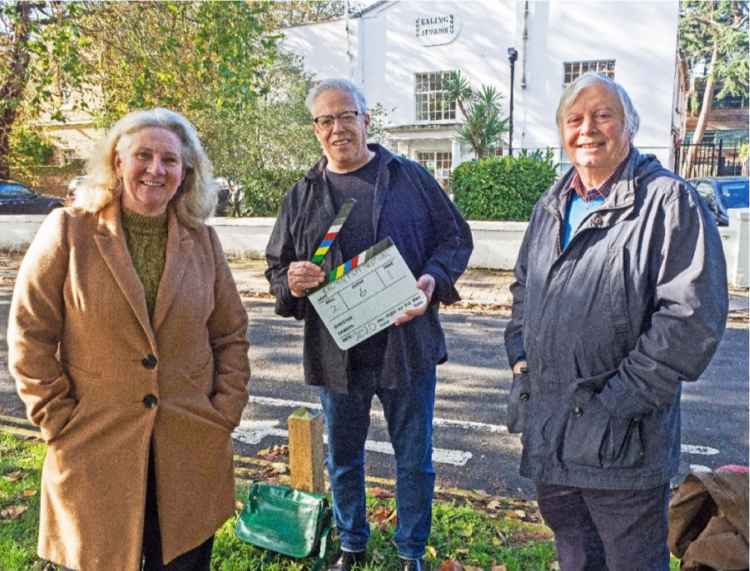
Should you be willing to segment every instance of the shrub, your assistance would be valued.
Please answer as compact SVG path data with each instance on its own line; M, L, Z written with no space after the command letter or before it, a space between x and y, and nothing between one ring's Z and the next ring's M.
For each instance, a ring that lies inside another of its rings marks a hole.
M553 161L552 151L543 152L537 151L530 153L523 151L517 156L492 157L463 163L456 168L452 175L451 183L456 205L466 218L472 220L505 220L526 221L530 217L534 204L556 178L556 165Z
M278 169L261 169L253 172L249 175L241 179L243 198L243 206L242 210L244 216L277 216L284 195L306 172L302 170Z

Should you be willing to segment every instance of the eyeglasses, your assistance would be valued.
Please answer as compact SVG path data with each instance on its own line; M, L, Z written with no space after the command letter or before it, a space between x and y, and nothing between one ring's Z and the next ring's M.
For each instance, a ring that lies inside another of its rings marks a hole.
M323 115L313 118L313 122L320 128L326 130L332 129L337 119L343 124L348 126L353 125L356 121L361 112L354 110L350 111L346 111L333 115L329 114L327 115Z

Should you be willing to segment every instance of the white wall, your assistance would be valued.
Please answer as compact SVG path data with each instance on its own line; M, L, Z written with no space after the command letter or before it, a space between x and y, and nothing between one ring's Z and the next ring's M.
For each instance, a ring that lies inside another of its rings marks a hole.
M498 269L513 269L527 224L522 222L503 222L469 221L475 246L469 262L470 267ZM262 258L275 221L271 218L238 219L230 218L211 218L208 223L215 227L226 253ZM728 280L731 286L742 288L750 288L750 209L730 210L730 226L720 229L727 265ZM43 219L43 215L32 216L0 215L0 248L13 250L24 248L30 243Z
M506 113L509 107L510 71L506 50L513 46L520 52L516 67L514 125L514 147L558 147L559 143L554 117L557 103L563 87L563 62L615 58L615 77L628 91L641 117L641 129L635 144L642 148L661 147L657 154L665 165L669 165L678 9L678 1L609 1L593 0L574 2L564 0L530 1L527 23L528 41L523 40L525 2L521 0L464 0L427 2L415 1L392 2L350 22L351 34L357 33L357 61L353 71L346 55L346 35L343 31L343 21L287 29L284 45L304 58L305 68L319 77L349 77L363 86L370 105L381 103L390 114L389 122L392 126L415 124L414 73L460 69L476 88L482 83L495 85L503 94ZM424 47L415 36L416 17L448 13L458 15L462 28L456 40L446 45ZM525 64L527 88L520 87Z
M518 145L529 147L559 146L554 117L564 81L564 62L615 59L615 80L625 88L641 118L641 126L635 141L636 146L656 154L665 165L669 164L678 16L679 3L667 1L597 1L575 2L555 0L548 2L529 2L526 78L527 89L516 88ZM519 46L523 43L520 37L516 40ZM517 68L523 58L521 52ZM664 147L657 151L650 147Z

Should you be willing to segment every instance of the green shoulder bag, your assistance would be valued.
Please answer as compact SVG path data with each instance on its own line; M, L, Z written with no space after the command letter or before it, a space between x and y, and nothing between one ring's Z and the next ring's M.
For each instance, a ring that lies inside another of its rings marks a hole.
M253 545L295 558L304 558L310 556L318 548L318 561L313 569L319 568L324 562L328 540L332 529L332 513L325 496L296 490L287 486L256 482L249 489L247 501L237 520L235 531L239 539Z

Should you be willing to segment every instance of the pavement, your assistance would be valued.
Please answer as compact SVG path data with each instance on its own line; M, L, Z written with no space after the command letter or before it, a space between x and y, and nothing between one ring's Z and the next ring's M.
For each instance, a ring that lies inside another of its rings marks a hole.
M495 270L476 268L471 268L464 273L457 283L457 288L462 299L456 306L457 308L495 311L510 314L512 299L509 288L513 280L513 272L506 270ZM264 275L266 261L257 259L237 258L230 258L230 265L239 290L243 296L254 297L270 297L268 283ZM750 321L750 304L749 289L730 289L730 325L738 326L747 325Z

